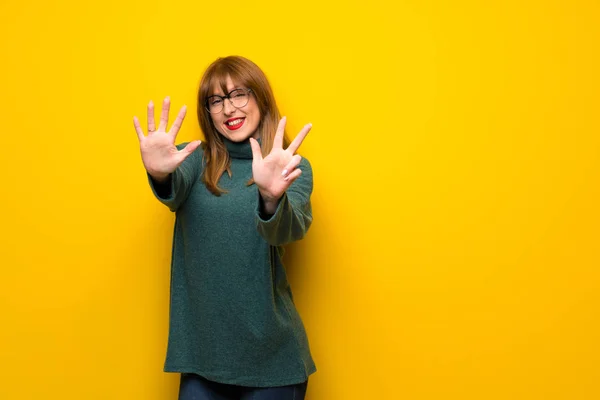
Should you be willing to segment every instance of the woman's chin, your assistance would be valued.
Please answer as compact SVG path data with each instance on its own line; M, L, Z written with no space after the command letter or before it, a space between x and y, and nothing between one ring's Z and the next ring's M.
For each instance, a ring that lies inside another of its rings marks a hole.
M244 130L241 130L237 131L229 131L221 134L224 136L228 139L233 142L242 142L247 140L254 135L251 134L253 133L247 132Z

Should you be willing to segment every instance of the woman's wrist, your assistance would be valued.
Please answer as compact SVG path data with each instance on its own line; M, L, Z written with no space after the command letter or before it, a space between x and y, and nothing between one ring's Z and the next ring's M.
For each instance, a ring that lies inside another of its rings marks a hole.
M148 173L152 178L152 179L158 183L165 183L168 181L170 174L159 173L153 172L148 171Z
M281 196L277 198L278 197L271 196L259 190L259 194L261 198L261 210L264 214L269 215L273 215L275 212L279 203Z

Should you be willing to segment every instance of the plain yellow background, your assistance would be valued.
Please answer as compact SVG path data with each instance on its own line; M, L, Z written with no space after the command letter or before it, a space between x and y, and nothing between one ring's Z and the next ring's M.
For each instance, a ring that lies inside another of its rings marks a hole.
M194 111L197 83L206 66L219 56L238 54L252 59L268 74L292 135L310 121L314 127L300 150L315 168L314 223L306 239L289 247L287 265L297 305L305 323L318 372L311 376L307 399L457 399L590 400L600 398L600 241L599 5L598 1L315 1L284 3L277 1L176 2L154 1L51 2L3 0L0 6L1 219L0 292L0 399L176 399L179 375L162 373L167 338L170 252L174 216L150 194L131 118L137 114L145 127L145 105L170 94L174 109L186 104ZM194 113L189 112L177 143L202 137Z

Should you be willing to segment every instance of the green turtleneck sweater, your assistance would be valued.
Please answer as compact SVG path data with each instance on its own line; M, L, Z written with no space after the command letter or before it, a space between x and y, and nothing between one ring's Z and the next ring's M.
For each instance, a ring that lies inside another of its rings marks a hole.
M316 370L303 324L294 304L292 293L281 258L283 253L282 245L302 238L312 222L310 198L313 186L311 165L304 157L299 167L303 174L286 190L273 216L261 214L258 190L255 184L246 186L252 175L252 152L249 141L234 143L224 138L231 160L231 177L225 172L219 181L219 186L228 191L220 196L213 195L202 182L203 152L200 147L184 161L165 184L158 184L149 177L150 184L156 197L176 213L172 253L171 275L170 323L165 372L195 373L213 381L244 386L265 387L289 385L304 382Z

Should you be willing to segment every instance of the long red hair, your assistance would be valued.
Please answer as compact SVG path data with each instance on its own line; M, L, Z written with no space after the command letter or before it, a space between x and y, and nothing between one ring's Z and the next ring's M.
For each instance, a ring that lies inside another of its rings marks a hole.
M215 87L220 87L224 93L227 93L226 80L228 75L235 84L251 89L258 106L261 116L261 120L257 128L261 142L261 150L264 157L271 151L278 124L281 117L270 85L263 71L251 61L241 56L228 56L214 61L206 70L201 80L198 95L197 113L200 127L205 136L204 151L205 166L202 179L206 186L214 195L219 196L226 191L218 187L218 181L225 171L231 176L230 159L221 135L214 126L211 116L205 106L207 98L211 95ZM289 143L286 135L284 139L285 145ZM252 179L248 184L253 184Z

